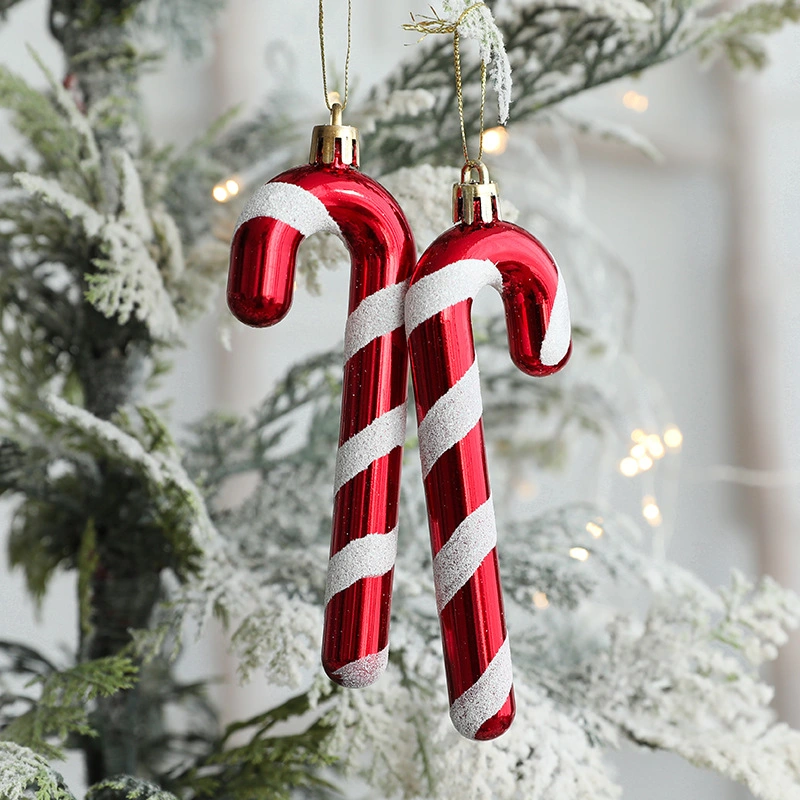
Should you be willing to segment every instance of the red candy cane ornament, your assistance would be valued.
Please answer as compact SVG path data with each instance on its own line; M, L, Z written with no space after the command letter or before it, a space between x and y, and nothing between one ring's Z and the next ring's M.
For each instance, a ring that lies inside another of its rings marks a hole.
M233 314L244 323L258 327L276 324L288 313L292 300L297 250L303 238L324 230L337 234L348 245L352 260L349 312L346 326L342 416L336 466L333 530L326 589L322 660L326 671L333 681L350 688L373 684L387 665L390 606L397 537L398 504L403 445L405 437L408 365L403 313L404 295L417 256L407 218L389 192L358 170L359 149L357 129L341 124L341 105L333 104L331 124L314 128L310 164L289 170L260 188L242 211L233 239L228 284L228 304Z
M484 286L491 285L501 294L505 308L511 357L519 368L530 375L545 376L562 368L571 353L571 330L566 288L553 258L535 238L520 227L500 220L496 185L490 183L485 165L469 161L454 192L454 217L457 224L437 239L421 258L413 274L406 300L406 324L419 427L419 442L433 556L434 577L453 725L466 738L483 740L498 737L511 726L515 712L511 665L496 551L496 526L488 475L482 423L482 399L470 317L473 299ZM466 181L473 168L479 172L479 182Z

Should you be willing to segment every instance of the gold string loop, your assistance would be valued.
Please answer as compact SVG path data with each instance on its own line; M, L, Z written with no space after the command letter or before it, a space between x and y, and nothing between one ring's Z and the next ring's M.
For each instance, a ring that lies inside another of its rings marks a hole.
M454 63L456 90L462 140L463 155L466 164L480 164L483 156L483 143L486 97L487 70L485 61L481 60L481 97L479 123L479 147L477 159L470 159L465 120L459 28L469 14L478 9L487 5L483 2L476 2L466 8L455 23L450 23L438 16L434 9L434 17L420 17L416 20L412 13L412 22L403 26L404 30L413 31L421 33L421 39L431 34L453 34Z
M319 0L319 35L324 96L326 105L329 111L333 112L333 105L339 105L342 112L347 106L349 91L349 72L351 56L352 30L352 0L348 0L347 25L347 44L344 74L344 95L340 103L331 103L328 88L328 81L326 61L325 33L324 24L324 0Z

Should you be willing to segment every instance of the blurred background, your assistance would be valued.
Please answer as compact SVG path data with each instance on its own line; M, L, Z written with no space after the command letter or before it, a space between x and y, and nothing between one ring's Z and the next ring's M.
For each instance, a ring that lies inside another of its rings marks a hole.
M586 215L630 271L636 302L629 349L638 368L625 371L632 408L655 404L674 432L670 451L656 472L625 477L625 460L637 440L620 441L610 456L617 469L612 495L634 513L643 513L670 557L715 585L727 581L731 568L770 575L800 591L800 301L800 55L800 30L791 30L772 39L772 65L759 75L734 76L728 68L701 69L692 57L589 93L569 106L571 111L633 126L651 139L665 158L656 164L631 148L581 137L577 142ZM189 64L175 54L145 83L145 100L156 139L185 143L224 111L241 104L243 115L260 107L268 94L280 88L310 125L326 121L320 86L315 3L268 0L230 0L215 32L213 50ZM229 324L220 298L217 311L195 327L161 393L172 401L172 420L185 425L214 407L242 411L254 406L290 362L340 340L346 314L347 274L326 273L320 298L302 291L288 320L266 333L233 325L231 353L220 345L219 326ZM73 646L77 627L72 579L57 580L38 616L25 594L21 575L9 573L0 541L0 639L23 639L52 654ZM743 800L747 792L671 757L624 750L617 759L626 797L636 800ZM393 68L415 37L400 30L410 10L425 12L426 6L394 2L355 3L352 107L365 97L370 85ZM33 0L14 10L0 29L0 59L36 86L45 83L25 46L31 45L57 75L61 69L58 52L46 29L45 1ZM220 675L217 697L230 720L268 699L263 686L237 689L220 634L192 647L182 667L188 675ZM800 727L800 640L796 636L776 666L777 710L788 721ZM513 118L506 152L490 158L498 173L525 173L524 149L516 145ZM344 21L329 2L331 54L344 39ZM505 195L518 206L525 205L525 181L510 181ZM64 771L72 786L80 788L80 765L68 762ZM0 118L0 143L15 144L4 119ZM4 536L8 514L0 507L0 535Z

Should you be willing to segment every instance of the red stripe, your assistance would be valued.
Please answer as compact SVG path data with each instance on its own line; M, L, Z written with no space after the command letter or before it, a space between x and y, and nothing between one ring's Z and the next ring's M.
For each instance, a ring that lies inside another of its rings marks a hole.
M382 576L362 579L333 597L326 607L322 660L326 672L331 675L343 666L365 656L378 653L388 645L389 624L376 625L375 620L389 620L393 574L393 570Z
M343 402L340 432L340 445L365 428L382 415L406 402L408 374L407 359L407 345L404 329L401 327L372 341L352 356L344 367Z
M456 529L466 518L487 501L490 495L490 489L485 451L482 420L463 438L441 456L432 468L424 482L429 505L429 517L432 551L434 557Z
M473 685L484 672L503 644L507 634L503 612L503 604L496 550L492 549L473 576L457 593L442 611L440 617L449 695L451 703Z
M334 501L334 522L330 556L335 555L351 541L373 533L387 533L397 527L400 473L402 462L402 447L396 447L387 455L377 460L341 488Z
M468 299L446 309L417 326L409 336L409 349L414 380L415 398L418 420L422 420L434 403L446 393L467 371L476 360L470 320L472 300Z

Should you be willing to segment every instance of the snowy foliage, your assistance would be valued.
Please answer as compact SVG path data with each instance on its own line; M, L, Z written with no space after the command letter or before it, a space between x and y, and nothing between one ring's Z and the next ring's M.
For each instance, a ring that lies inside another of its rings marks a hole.
M104 315L117 318L123 326L134 316L146 324L155 339L168 340L178 333L178 318L157 264L152 257L148 246L153 237L153 226L145 212L138 178L129 157L122 155L119 160L121 167L123 212L119 218L108 217L96 211L77 197L68 193L54 181L23 173L14 176L22 188L64 214L69 219L80 223L86 236L97 243L103 255L93 260L99 271L87 276L89 301Z
M260 670L273 684L299 686L302 670L316 660L321 617L318 609L263 587L256 573L238 568L230 546L221 536L208 514L204 498L181 464L179 452L167 445L161 451L149 452L138 438L112 422L104 420L53 395L46 402L64 434L81 436L83 447L95 450L141 473L151 485L152 492L177 496L173 502L182 502L189 514L189 536L202 557L201 565L174 593L171 600L174 610L202 630L212 615L216 614L237 625L232 641L239 658L243 677L248 678L254 670ZM154 631L153 637L137 637L139 648L146 651L161 632Z
M487 6L481 5L468 12L473 3L468 0L445 0L444 7L446 17L451 24L458 25L458 32L463 38L476 40L479 44L481 61L486 65L497 96L498 110L498 121L504 125L509 118L512 86L511 66L504 43L502 33L495 22L492 14Z
M63 780L47 763L41 756L28 749L9 742L0 742L0 796L5 800L76 800L63 784Z

